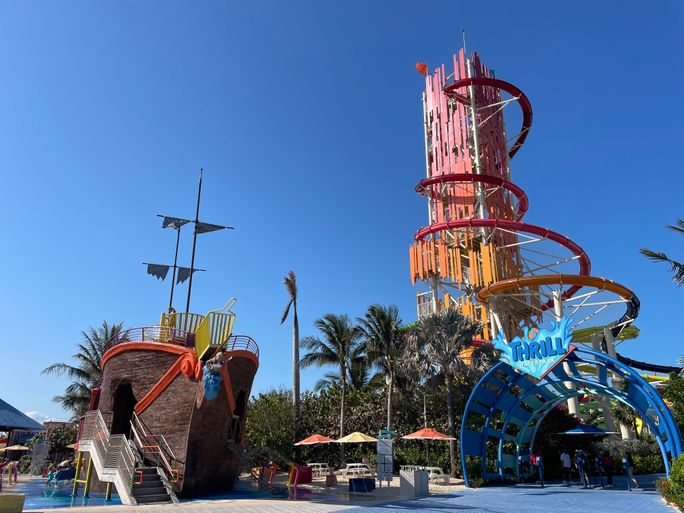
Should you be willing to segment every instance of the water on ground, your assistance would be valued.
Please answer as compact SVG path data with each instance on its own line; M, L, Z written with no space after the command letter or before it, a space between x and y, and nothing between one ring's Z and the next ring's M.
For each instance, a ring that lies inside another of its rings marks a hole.
M105 502L104 493L90 493L90 497L85 498L80 496L72 497L72 483L65 483L59 486L51 485L46 485L46 478L33 478L14 485L10 486L3 483L3 492L22 493L26 494L24 509L29 510L70 507L116 505L121 505L118 495L112 492L112 500ZM82 496L83 488L79 487Z

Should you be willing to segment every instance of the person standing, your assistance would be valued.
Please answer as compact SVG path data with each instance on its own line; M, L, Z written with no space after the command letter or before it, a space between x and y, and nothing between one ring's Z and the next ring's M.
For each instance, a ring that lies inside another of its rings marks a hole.
M604 451L602 458L602 464L603 470L606 475L607 479L607 487L613 488L613 482L614 462L612 458L609 454L608 451Z
M576 454L575 459L576 466L580 477L581 484L583 488L588 488L589 484L588 476L587 471L587 458L583 450L579 449Z
M568 452L564 449L560 456L560 458L562 469L562 479L565 484L569 483L571 478L571 458Z
M633 488L638 488L638 483L634 476L634 462L632 457L631 452L627 452L625 457L626 469L627 477Z
M530 461L534 469L534 473L539 477L538 483L540 483L542 488L544 487L543 472L542 453L538 450L532 454L530 458Z

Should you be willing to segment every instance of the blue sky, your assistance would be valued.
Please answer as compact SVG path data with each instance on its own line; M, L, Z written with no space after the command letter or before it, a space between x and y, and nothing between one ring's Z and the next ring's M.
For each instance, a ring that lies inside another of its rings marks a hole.
M512 163L512 177L531 197L526 222L546 226L572 238L590 254L594 275L609 277L632 288L641 299L641 339L624 344L621 352L634 358L670 364L683 352L679 326L684 290L672 285L665 268L646 261L637 250L646 245L684 259L684 240L663 227L682 217L681 130L684 90L681 30L684 12L681 2L525 2L513 8L509 2L237 2L0 2L0 153L2 233L0 305L3 397L22 410L64 419L65 414L49 399L64 389L65 380L39 375L42 367L70 358L82 330L106 320L133 326L154 324L167 304L168 286L146 275L141 261L170 261L174 243L173 232L160 230L158 212L192 218L199 167L206 169L201 219L237 226L236 231L202 235L195 264L208 270L193 282L193 310L201 312L221 306L230 296L238 297L236 331L255 337L263 355L253 391L288 385L290 378L290 327L278 325L287 298L281 279L292 268L299 275L301 335L313 334L312 321L328 311L360 316L370 303L398 304L404 321L415 320L415 298L408 274L408 248L415 230L425 223L425 203L412 189L424 173L420 97L423 81L413 68L418 59L435 68L460 47L460 29L466 28L469 48L478 50L499 77L523 88L534 106L534 125L527 143ZM311 388L320 372L307 369L302 384ZM189 261L190 239L186 234L181 250L182 260Z

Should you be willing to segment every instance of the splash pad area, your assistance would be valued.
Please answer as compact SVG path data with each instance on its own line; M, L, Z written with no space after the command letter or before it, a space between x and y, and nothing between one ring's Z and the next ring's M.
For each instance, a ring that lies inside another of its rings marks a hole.
M15 486L4 486L4 492L25 494L24 510L40 510L58 508L92 506L113 506L122 504L117 495L112 494L112 499L106 502L104 493L91 493L89 497L72 496L72 483L67 483L57 486L46 485L46 478L22 478Z
M363 494L349 494L347 481L341 479L337 487L324 487L324 479L315 479L311 484L299 485L296 489L287 487L287 473L280 473L270 487L258 487L249 474L242 474L232 490L220 493L209 494L187 499L180 499L179 504L207 504L220 501L296 501L329 504L367 504L400 500L398 479L388 488L376 489L372 496ZM93 511L100 511L102 507L112 507L115 512L122 504L118 496L112 493L112 500L105 500L105 493L91 492L89 497L72 496L72 482L57 486L46 486L46 478L30 478L23 476L16 485L4 488L3 492L26 494L24 511L40 511L58 508L71 508L94 507ZM445 492L456 486L444 487L433 490L438 493Z

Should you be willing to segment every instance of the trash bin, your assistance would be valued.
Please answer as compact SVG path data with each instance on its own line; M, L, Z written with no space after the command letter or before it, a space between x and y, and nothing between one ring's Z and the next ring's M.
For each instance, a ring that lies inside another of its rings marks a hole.
M0 496L0 513L21 513L23 510L25 498L25 494L21 493L2 493Z
M400 470L400 493L402 496L413 497L420 497L429 495L428 482L428 472L424 470Z

